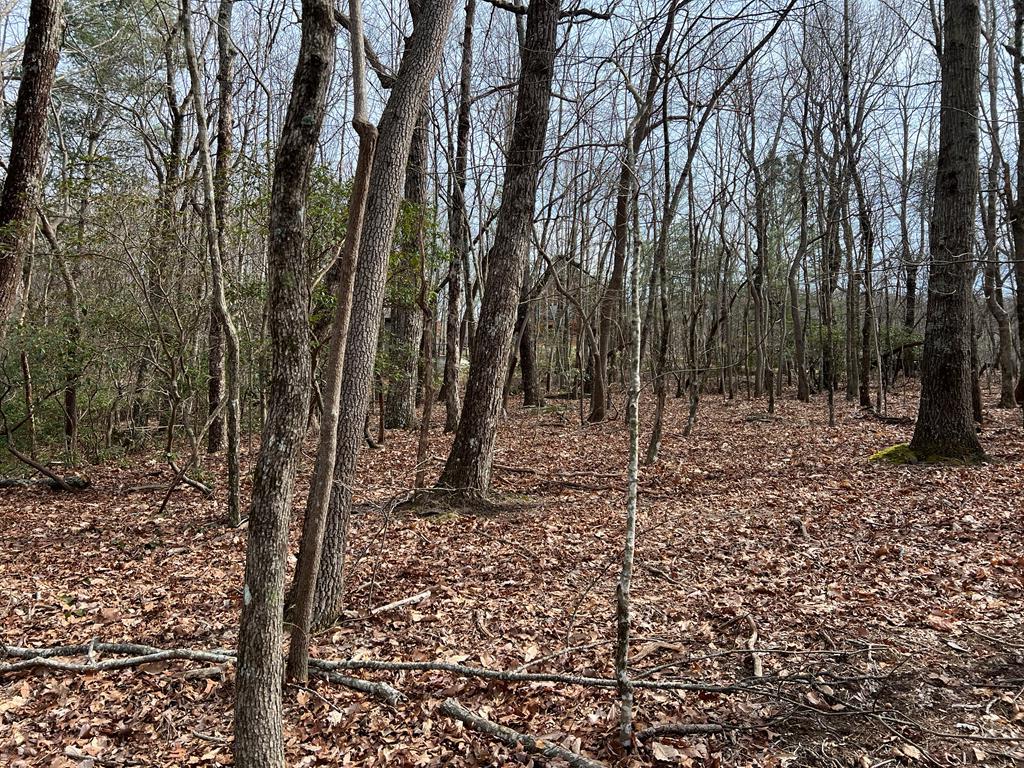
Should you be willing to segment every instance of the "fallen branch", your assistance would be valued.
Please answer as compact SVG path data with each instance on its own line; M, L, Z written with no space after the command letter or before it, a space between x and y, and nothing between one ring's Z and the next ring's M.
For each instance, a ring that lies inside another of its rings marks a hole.
M344 686L356 691L368 694L395 707L404 696L401 692L386 683L370 681L344 676L337 673L319 668L316 660L309 660L311 675L325 680L330 683Z
M181 660L220 663L236 663L235 653L225 651L199 651L185 648L165 649L131 643L107 643L95 641L87 644L60 646L39 649L0 645L0 657L13 657L21 660L0 665L0 676L36 668L75 673L89 673L120 670L162 661ZM348 677L323 667L323 662L311 660L312 674L334 684L342 685L356 691L369 694L391 705L396 705L402 697L401 693L388 684ZM125 657L99 660L94 658L97 653L120 654L131 654ZM65 657L82 655L89 657L88 662L72 662L59 660Z
M29 648L0 645L0 657L15 657L23 660L0 666L0 675L40 667L79 673L127 668L152 661L185 660L213 663L235 662L234 652L225 650L203 651L188 649L162 649L138 644L94 642L84 644L38 648ZM310 660L310 666L325 671L355 670L396 672L405 671L425 671L446 672L467 677L522 683L557 683L587 687L614 688L617 684L616 679L554 673L524 673L444 662L396 662L368 659ZM638 680L633 683L636 688L655 690L682 690L709 693L760 692L743 684L711 684L688 680ZM91 655L95 653L130 655L128 659L116 659L87 663L52 661L57 657Z
M15 458L47 477L51 484L49 487L69 492L89 487L90 482L86 479L74 477L65 479L50 471L47 467L21 452L11 444L8 436L7 448Z
M522 748L531 753L539 754L552 759L561 759L574 768L604 768L604 764L590 759L551 742L542 740L527 734L523 734L504 726L481 717L462 706L456 699L449 698L441 706L442 713L461 722L469 728L491 736L511 748Z
M640 731L635 735L641 740L654 737L665 736L706 735L719 734L738 729L736 726L726 725L715 723L668 723L649 727Z
M76 476L62 477L59 482L49 478L0 478L0 489L9 488L27 488L35 486L40 486L52 490L69 490L73 491L82 490L90 487L91 483L88 479Z
M374 616L384 612L408 605L420 602L428 598L432 595L430 590L426 590L417 594L374 608L369 611L369 615Z

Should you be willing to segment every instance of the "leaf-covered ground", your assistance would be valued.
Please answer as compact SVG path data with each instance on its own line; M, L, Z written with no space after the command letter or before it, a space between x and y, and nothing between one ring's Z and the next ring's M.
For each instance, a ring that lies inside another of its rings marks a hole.
M628 757L616 750L614 692L577 686L490 683L439 673L378 674L408 696L395 708L326 682L285 692L290 765L458 766L528 764L532 761L445 717L437 708L448 695L489 718L616 765L755 766L1010 765L1024 761L1024 543L1021 486L1024 445L1019 413L990 410L981 438L993 461L982 467L881 466L867 462L870 453L910 438L911 422L883 423L839 402L837 427L830 429L822 400L806 405L784 398L771 421L746 418L763 412L763 404L707 397L694 435L684 438L685 403L672 402L659 464L642 470L634 618L633 673L649 679L690 679L736 686L723 694L640 691L637 700L637 727L669 723L719 723L737 727L723 735L648 738ZM580 429L574 402L555 401L544 410L512 411L499 439L494 491L512 502L499 514L417 516L389 512L387 502L410 487L416 436L391 432L383 449L363 452L354 541L348 620L315 640L318 657L457 661L470 665L606 676L611 673L614 591L622 538L626 439L621 420ZM93 488L73 495L28 488L0 492L0 640L15 646L126 639L163 647L232 648L236 640L245 534L223 526L223 509L189 489L178 491L160 515L161 491L124 492L170 479L160 463L139 461L131 466L92 468ZM39 671L0 677L0 764L12 766L222 765L230 763L233 670L177 662L103 674L76 675ZM889 414L907 417L916 400L908 391L890 396ZM368 610L427 591L431 597L370 616ZM430 450L438 463L448 447L437 423ZM755 677L748 644L755 630L762 677Z

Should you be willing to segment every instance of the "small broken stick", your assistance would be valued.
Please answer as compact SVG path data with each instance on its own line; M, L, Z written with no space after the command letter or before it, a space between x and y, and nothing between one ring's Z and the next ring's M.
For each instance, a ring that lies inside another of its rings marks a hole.
M759 678L763 676L763 667L760 654L755 651L756 644L758 639L758 629L753 617L747 615L747 622L751 632L750 636L746 639L746 648L750 653L753 675Z

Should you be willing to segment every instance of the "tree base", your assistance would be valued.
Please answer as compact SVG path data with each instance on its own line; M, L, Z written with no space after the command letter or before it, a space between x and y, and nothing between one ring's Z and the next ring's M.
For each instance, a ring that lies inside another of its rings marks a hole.
M963 450L958 450L954 448L935 446L922 450L912 448L909 444L901 443L882 450L870 456L869 461L879 463L898 465L928 464L935 465L968 466L983 464L988 460L985 454L971 449Z
M439 520L445 520L465 515L472 515L490 517L526 510L536 505L525 497L519 496L486 496L478 491L456 490L435 487L416 491L409 500L399 505L396 509L421 517Z

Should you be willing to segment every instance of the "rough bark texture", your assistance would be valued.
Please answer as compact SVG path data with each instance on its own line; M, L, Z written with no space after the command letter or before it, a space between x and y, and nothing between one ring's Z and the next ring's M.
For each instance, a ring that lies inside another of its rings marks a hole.
M22 262L34 231L44 162L48 111L64 24L62 0L32 0L22 62L21 81L18 92L7 172L0 201L0 339L3 338L6 320L12 311L17 297Z
M338 426L338 443L334 479L324 538L324 547L314 603L313 627L323 626L337 615L343 592L343 569L352 485L366 421L384 299L385 278L402 191L404 175L414 130L427 89L437 69L455 0L439 0L425 5L419 13L396 79L378 126L378 141L369 180L369 192L353 292L353 305L361 310L353 313L348 332L341 395L342 406Z
M470 245L465 197L466 188L470 123L473 28L475 16L476 0L466 0L457 120L455 159L449 216L449 227L452 246L452 252L448 275L448 302L445 333L446 343L444 381L446 416L444 429L446 433L454 432L458 424L460 406L459 387L459 365L461 358L460 333L461 329L460 306L462 265L468 261Z
M920 408L911 448L922 459L978 460L983 457L972 417L970 330L970 289L974 271L973 255L975 214L980 184L978 161L979 130L978 121L980 16L977 0L948 0L940 58L942 80L939 146L933 214L931 221L929 278Z
M533 0L529 6L515 117L494 241L487 255L487 276L476 338L472 348L470 371L463 408L454 442L438 483L439 487L463 494L476 495L485 494L489 487L498 413L512 340L517 305L520 296L549 114L560 4L560 0Z
M1019 338L1024 341L1024 0L1014 0L1014 20L1011 45L1007 46L1010 51L1013 62L1013 86L1016 104L1017 145L1016 150L1016 201L1011 203L1013 197L1009 194L1010 181L1006 181L1008 209L1011 215L1010 225L1014 250L1013 259L1017 290L1016 311ZM1024 348L1019 357L1019 374L1015 392L1016 401L1024 407Z
M338 277L334 286L335 310L330 333L329 352L325 368L323 407L315 467L307 499L300 550L295 574L294 607L291 617L292 630L286 673L290 679L305 682L308 678L310 637L316 581L321 561L325 522L328 511L337 453L337 428L340 415L340 391L352 305L352 291L358 259L368 191L369 173L376 147L377 129L368 120L362 9L361 0L349 0L354 114L353 125L359 137L358 155L344 241L338 259Z
M268 411L253 481L238 654L236 689L234 756L238 768L275 768L285 765L281 706L284 585L288 532L295 476L304 435L309 394L308 270L303 251L304 215L310 172L325 113L327 91L334 64L335 30L332 5L324 0L303 0L300 48L288 108L275 162L270 209L268 253L269 308L272 361Z
M415 425L419 354L423 319L418 302L423 229L419 224L427 203L427 161L429 130L429 115L421 110L414 135L405 174L404 198L409 209L409 219L403 227L403 236L396 262L390 278L392 287L391 318L387 344L391 375L385 402L385 426L390 429L410 429Z

